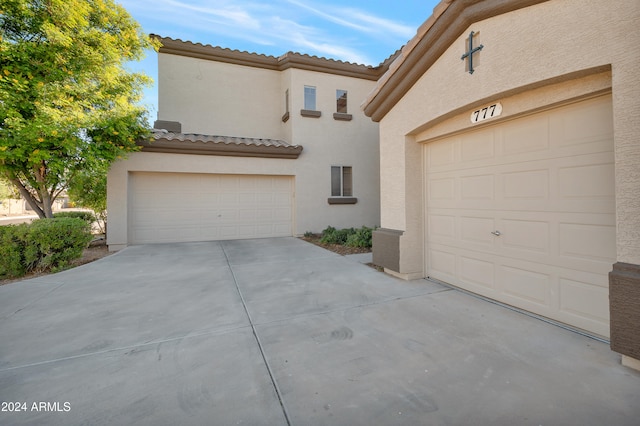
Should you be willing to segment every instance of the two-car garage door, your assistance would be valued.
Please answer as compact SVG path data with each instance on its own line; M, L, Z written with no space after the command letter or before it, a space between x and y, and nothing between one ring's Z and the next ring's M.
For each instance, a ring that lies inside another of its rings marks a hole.
M611 96L606 96L561 107L425 144L426 262L428 275L471 291L603 336L609 336L608 281L607 275L616 259L613 136Z
M129 175L129 244L135 244L257 238L291 236L293 223L293 178L288 176L237 175L136 172Z

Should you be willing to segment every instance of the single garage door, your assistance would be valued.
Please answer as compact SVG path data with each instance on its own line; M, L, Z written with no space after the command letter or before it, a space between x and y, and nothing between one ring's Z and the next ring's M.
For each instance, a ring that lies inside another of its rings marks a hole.
M292 236L293 178L288 176L231 175L176 173L130 173L129 178L129 244L239 239Z
M612 104L610 96L604 96L516 119L425 144L426 262L428 275L462 288L605 337L609 336L608 274L616 258Z

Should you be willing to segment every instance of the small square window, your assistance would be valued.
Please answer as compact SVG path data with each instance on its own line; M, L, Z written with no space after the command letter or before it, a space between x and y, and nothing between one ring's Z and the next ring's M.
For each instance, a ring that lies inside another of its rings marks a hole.
M347 91L345 90L336 90L336 112L339 113L347 114Z
M353 197L352 172L352 166L331 166L331 197Z
M315 111L316 109L316 87L312 86L304 86L304 109L307 110Z

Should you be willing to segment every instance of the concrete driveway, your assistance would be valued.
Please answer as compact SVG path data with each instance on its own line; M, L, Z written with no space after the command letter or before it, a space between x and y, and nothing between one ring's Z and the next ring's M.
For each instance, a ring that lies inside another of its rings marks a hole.
M405 282L295 238L134 246L94 263L65 272L0 287L0 424L74 425L79 424L206 425L637 425L640 417L640 374L623 366L608 345L426 280Z

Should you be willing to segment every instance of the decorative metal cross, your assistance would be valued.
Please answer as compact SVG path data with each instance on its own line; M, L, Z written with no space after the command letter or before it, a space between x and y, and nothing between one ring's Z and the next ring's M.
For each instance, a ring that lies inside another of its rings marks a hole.
M476 32L472 31L471 32L469 36L469 50L465 53L462 55L461 59L463 60L468 57L469 63L469 74L473 74L474 70L473 65L473 54L483 49L482 43L479 47L473 48L473 37L475 33Z

